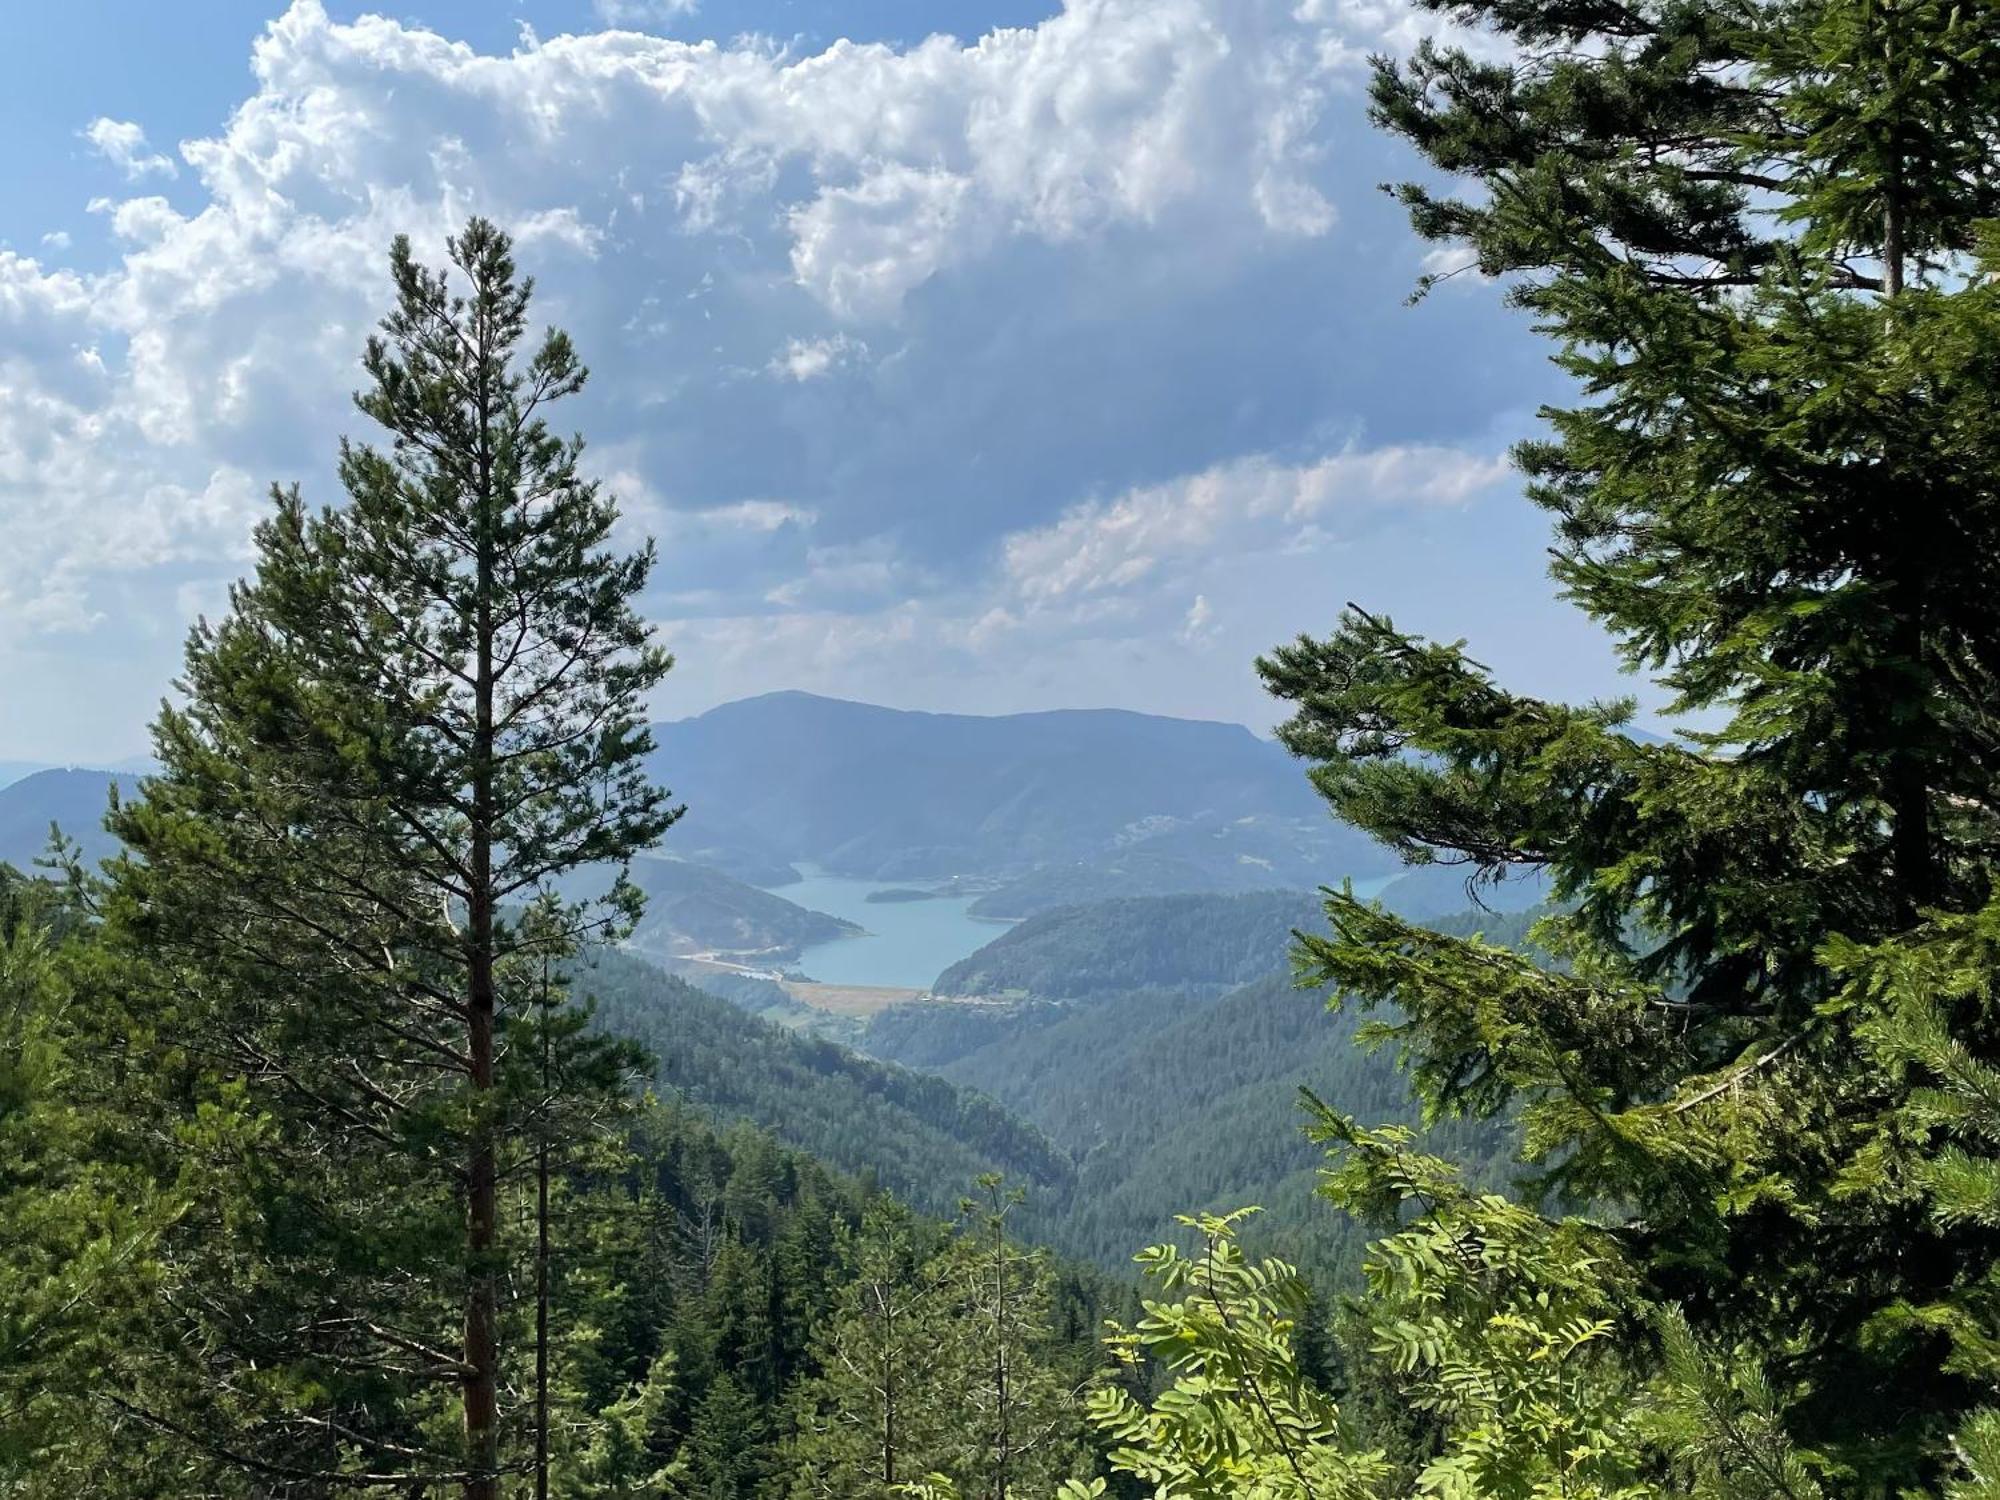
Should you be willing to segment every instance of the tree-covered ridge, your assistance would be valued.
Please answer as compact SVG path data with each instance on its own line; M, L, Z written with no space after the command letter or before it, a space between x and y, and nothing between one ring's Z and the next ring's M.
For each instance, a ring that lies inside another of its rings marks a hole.
M1255 875L1230 889L1313 884L1357 859L1390 865L1370 843L1325 818L1279 747L1239 726L1109 710L982 715L908 712L789 691L726 704L692 718L654 724L657 773L685 797L691 812L679 833L693 859L736 873L785 861L811 862L834 874L897 882L1027 873L1038 867L1156 857L1191 869Z
M1323 999L1280 971L1221 994L1199 986L1127 992L1069 1004L1046 1003L1007 1007L932 1001L891 1009L872 1021L863 1042L872 1053L922 1066L979 1090L1046 1132L1077 1163L1074 1189L1035 1216L1036 1230L1067 1252L1118 1266L1138 1244L1169 1230L1174 1213L1254 1202L1266 1208L1255 1231L1263 1242L1330 1283L1352 1277L1360 1263L1366 1229L1319 1206L1312 1196L1324 1153L1306 1139L1297 1093L1302 1085L1360 1117L1417 1124L1419 1112L1392 1054L1357 1046L1358 1015L1325 1016ZM1502 1186L1511 1178L1516 1139L1507 1126L1445 1120L1434 1129L1429 1146L1467 1160L1478 1182ZM1149 901L1099 907L1094 927L1112 947L1141 946L1161 908ZM1438 925L1448 930L1483 933L1493 943L1523 946L1532 917L1472 912ZM1217 960L1235 952L1245 933L1220 923L1226 913L1254 923L1266 913L1262 902L1238 907L1230 897L1210 900Z
M1134 990L1172 988L1207 994L1235 986L1285 966L1293 932L1315 920L1320 903L1309 893L1266 891L1251 894L1137 897L1058 908L1030 917L941 973L933 989L938 996L1086 1000Z
M792 961L803 948L860 932L854 923L809 909L713 869L686 860L644 857L634 860L626 875L645 898L644 910L627 939L638 950L663 956L716 952L758 959L775 968Z
M844 1047L753 1016L630 954L595 949L583 961L573 983L594 1002L596 1024L606 1032L639 1040L656 1059L652 1075L658 1086L717 1118L750 1120L836 1169L867 1177L908 1201L934 1212L948 1213L973 1179L995 1170L1032 1189L1038 1199L1065 1199L1074 1170L1067 1156L1037 1129L973 1089L857 1054Z

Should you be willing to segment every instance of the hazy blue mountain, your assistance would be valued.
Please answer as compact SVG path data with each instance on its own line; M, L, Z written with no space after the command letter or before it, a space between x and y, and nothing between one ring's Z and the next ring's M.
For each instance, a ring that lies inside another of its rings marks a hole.
M1305 885L1336 875L1391 867L1378 846L1332 821L1292 757L1239 725L1174 719L1113 710L1081 710L993 716L917 713L786 692L726 704L694 718L656 725L655 773L690 809L675 837L722 869L778 859L813 863L835 874L889 880L1023 873L1040 866L1093 865L1144 857L1181 862L1187 880L1211 887L1226 878L1258 887Z
M0 790L15 783L27 776L43 770L52 769L46 762L11 760L0 760Z
M86 862L92 864L115 853L117 842L103 828L111 785L121 783L129 792L138 777L101 770L49 769L36 771L0 788L0 861L25 870L47 851L52 822L80 846Z
M1468 886L1468 871L1462 867L1436 864L1412 867L1389 883L1376 897L1386 908L1408 919L1427 922L1481 907L1500 914L1525 912L1546 902L1550 896L1549 883L1539 870L1517 873L1497 884L1480 884L1476 889Z

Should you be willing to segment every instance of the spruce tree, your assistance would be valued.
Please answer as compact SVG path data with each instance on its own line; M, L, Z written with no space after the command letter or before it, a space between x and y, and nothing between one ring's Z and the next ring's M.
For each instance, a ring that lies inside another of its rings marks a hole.
M548 408L582 388L586 373L564 333L529 338L532 282L517 275L507 235L477 218L449 243L451 272L427 270L399 237L389 258L397 303L367 347L358 409L387 432L387 446L343 441L339 467L346 503L314 513L292 486L257 531L255 574L232 591L228 616L191 632L180 704L162 707L154 734L162 770L112 822L131 852L114 867L113 925L153 960L219 1082L195 1107L200 1206L184 1223L185 1281L171 1293L190 1359L181 1406L146 1415L272 1492L327 1484L456 1485L469 1500L491 1500L529 1453L506 1392L530 1386L505 1289L535 1280L501 1215L555 1121L618 1107L622 1062L544 1004L546 962L621 929L636 909L624 862L659 839L676 815L644 772L646 699L671 664L634 610L653 552L614 550L615 505L581 469L582 442L551 431ZM550 904L561 877L598 865L622 872L602 901Z
M796 1499L888 1500L900 1494L979 1497L983 1500L1044 1496L1093 1465L1082 1435L1083 1401L1057 1356L1051 1329L1052 1275L1043 1252L1024 1250L1006 1237L1007 1220L1019 1198L990 1175L980 1180L981 1199L967 1199L958 1232L928 1250L936 1231L887 1200L870 1207L855 1252L856 1273L813 1346L819 1373L798 1388L788 1493Z
M869 1206L851 1254L855 1270L814 1345L819 1374L803 1383L797 1396L788 1493L796 1500L886 1500L939 1464L953 1435L939 1392L953 1350L946 1282L924 1249L924 1226L907 1210L885 1198Z
M1941 1481L1958 1460L1954 1432L1989 1395L1982 1364L1964 1351L2000 1257L1994 1221L1941 1203L1910 1091L1933 1088L1940 1061L1882 1031L1909 998L1849 978L1835 951L1921 953L1994 897L2000 561L2000 10L1986 0L1425 0L1430 13L1494 33L1497 47L1432 43L1374 70L1374 114L1449 178L1397 189L1424 237L1464 247L1551 339L1578 392L1516 456L1553 523L1556 581L1706 731L1664 744L1627 734L1631 704L1560 705L1506 691L1462 646L1423 641L1356 607L1327 639L1301 638L1260 665L1294 715L1281 731L1336 812L1411 858L1460 865L1473 885L1530 870L1549 878L1560 911L1540 931L1561 972L1481 942L1424 931L1341 895L1330 903L1334 932L1305 943L1305 976L1377 1006L1433 1114L1519 1111L1540 1185L1613 1215L1584 1256L1618 1283L1624 1370L1653 1368L1671 1388L1674 1350L1700 1349L1763 1416L1724 1427L1699 1465L1658 1464L1718 1493L1800 1463L1836 1494L1880 1494ZM1985 970L1935 1017L1942 1044L1986 1062L2000 1046Z

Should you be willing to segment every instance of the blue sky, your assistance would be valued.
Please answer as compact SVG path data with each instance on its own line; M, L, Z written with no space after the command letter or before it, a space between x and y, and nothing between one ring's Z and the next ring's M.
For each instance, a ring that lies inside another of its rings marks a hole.
M1602 638L1550 591L1544 521L1521 499L1503 453L1564 387L1499 288L1466 275L1405 306L1428 253L1375 186L1414 165L1364 121L1364 57L1411 45L1421 24L1399 0L1068 0L1068 4L625 0L417 0L383 13L344 3L74 1L0 22L11 87L0 93L0 670L8 703L0 757L103 760L138 750L194 614L218 609L274 479L325 499L362 341L384 302L386 240L404 230L429 252L473 210L513 227L547 315L572 330L595 376L568 415L663 563L646 606L680 661L655 707L667 718L779 686L974 713L1099 703L1269 725L1249 664L1255 653L1360 602L1434 635L1465 638L1515 686L1573 698L1621 690Z

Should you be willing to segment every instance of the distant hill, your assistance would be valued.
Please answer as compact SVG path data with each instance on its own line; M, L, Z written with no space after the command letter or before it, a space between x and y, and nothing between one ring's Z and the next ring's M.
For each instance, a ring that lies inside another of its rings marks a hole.
M111 786L118 782L129 790L137 784L137 775L82 769L39 770L0 788L0 861L25 870L46 853L52 822L79 845L87 865L115 854L118 842L103 828Z
M1321 899L1310 892L1268 891L1242 895L1177 895L1130 898L1059 908L1030 917L942 973L933 989L941 996L1025 997L1078 1000L1137 990L1167 988L1196 993L1217 993L1286 966L1294 931L1320 924Z
M676 846L724 870L753 869L782 861L809 862L836 874L884 880L937 879L957 874L1020 875L1039 868L1158 861L1176 869L1176 889L1231 889L1303 886L1340 875L1392 869L1394 861L1370 840L1333 822L1290 755L1239 725L1175 719L1113 710L1079 710L991 716L907 712L786 691L720 706L694 718L655 725L654 775L689 805Z
M1116 898L1173 894L1254 892L1271 889L1273 862L1180 856L1150 848L1119 851L1094 860L1044 866L1002 882L973 901L969 913L988 919L1018 920L1060 907L1099 902ZM1299 872L1300 884L1360 873L1357 868L1316 875ZM1360 855L1349 863L1359 865Z
M8 760L0 760L0 788L10 785L33 773L51 768L44 762Z
M1542 904L1550 898L1549 882L1539 871L1517 872L1499 883L1469 887L1466 867L1435 864L1412 867L1389 883L1376 897L1385 907L1403 917L1419 921L1456 915L1476 905L1500 913L1521 913Z
M791 961L802 948L861 932L857 924L806 908L718 871L682 860L644 857L632 861L631 877L646 896L646 910L632 941L635 948L676 956L713 951L758 955L778 964Z

